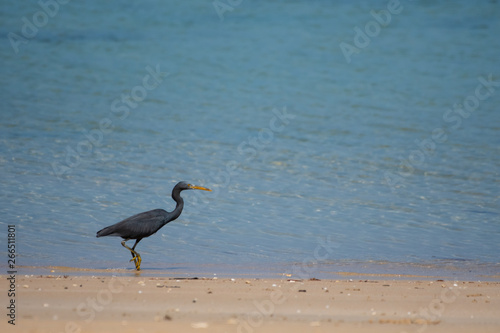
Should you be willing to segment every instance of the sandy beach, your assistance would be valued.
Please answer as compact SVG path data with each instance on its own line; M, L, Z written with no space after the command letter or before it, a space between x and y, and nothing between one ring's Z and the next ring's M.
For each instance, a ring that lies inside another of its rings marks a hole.
M17 275L15 282L15 325L8 324L9 300L3 297L4 318L0 326L2 332L168 332L393 332L498 332L500 328L500 282L492 282L404 279L370 279L348 278L337 280L297 280L286 277L279 279L144 277L129 272L127 276L94 275L90 276L48 275ZM2 290L9 290L9 276L2 275Z

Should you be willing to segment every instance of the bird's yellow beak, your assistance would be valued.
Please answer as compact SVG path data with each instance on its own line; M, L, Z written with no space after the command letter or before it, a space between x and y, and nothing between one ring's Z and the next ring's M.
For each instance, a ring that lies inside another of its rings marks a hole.
M211 191L213 190L203 187L194 185L188 184L189 188L192 189L203 190L207 191Z

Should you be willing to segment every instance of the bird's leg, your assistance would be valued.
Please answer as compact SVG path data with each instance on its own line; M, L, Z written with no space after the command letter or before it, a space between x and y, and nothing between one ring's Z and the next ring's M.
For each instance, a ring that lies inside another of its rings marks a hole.
M141 257L138 253L134 251L135 253L135 257L130 261L134 260L135 266L136 266L136 270L140 271L140 266L142 261Z
M135 251L135 248L139 242L142 238L138 238L135 243L133 247L132 246L132 250L135 254L135 257L132 259L136 259L134 262L136 266L136 270L140 271L140 266L142 261L141 257L138 252Z
M125 243L128 240L124 240L120 243L131 252L133 258L129 261L134 261L135 265L137 270L140 270L140 265L141 261L142 261L140 256L134 249L138 242L137 240L133 247L133 248L128 247Z

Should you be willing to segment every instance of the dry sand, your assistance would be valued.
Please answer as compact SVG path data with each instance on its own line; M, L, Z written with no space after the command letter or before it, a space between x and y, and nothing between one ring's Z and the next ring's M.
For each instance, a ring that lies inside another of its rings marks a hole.
M128 276L118 276L16 275L16 300L15 326L7 323L8 299L3 291L9 289L8 276L2 275L3 318L0 327L1 332L148 332L364 332L500 332L500 282L484 282L429 280L383 280L357 279L327 280L257 279L203 278L195 279L135 276L130 271Z

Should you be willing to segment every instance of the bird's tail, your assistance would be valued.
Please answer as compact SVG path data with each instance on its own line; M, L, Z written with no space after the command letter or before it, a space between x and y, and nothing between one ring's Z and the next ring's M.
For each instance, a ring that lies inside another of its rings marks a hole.
M112 235L114 231L111 227L106 227L102 229L97 232L96 237L100 237Z

